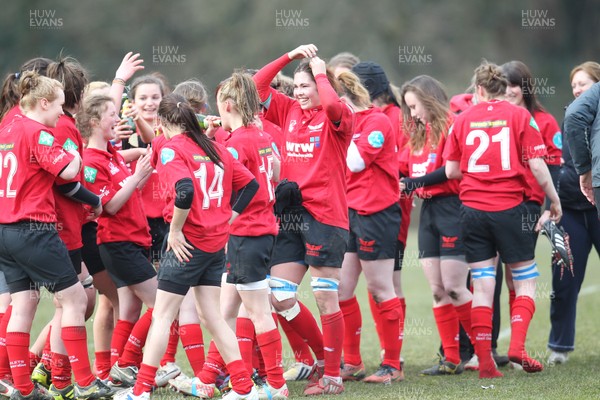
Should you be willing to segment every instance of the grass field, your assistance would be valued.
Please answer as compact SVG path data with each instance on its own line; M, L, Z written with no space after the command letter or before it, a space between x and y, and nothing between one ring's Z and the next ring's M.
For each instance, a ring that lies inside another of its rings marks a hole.
M431 294L423 274L418 266L415 230L410 233L403 275L403 283L407 304L406 328L402 354L405 360L405 381L391 386L374 386L358 382L346 384L346 391L342 396L321 397L325 399L478 399L587 399L600 398L600 379L596 369L600 363L600 327L597 296L600 289L599 259L595 253L591 255L578 307L576 349L572 354L567 364L548 368L546 361L549 354L546 347L549 330L550 263L549 244L545 238L539 238L537 250L537 260L541 273L536 302L537 308L527 339L527 348L530 355L543 363L546 370L537 374L528 374L502 367L504 378L492 380L478 380L476 372L466 372L459 376L443 377L420 377L419 371L434 364L439 340L431 309ZM362 280L357 293L363 314L362 354L368 372L375 371L379 363L379 345L368 306L364 282ZM32 339L51 316L52 309L51 302L43 301L36 317ZM508 313L502 312L502 330L498 349L501 354L506 354L510 334ZM317 310L306 279L298 296L312 309ZM182 397L172 392L162 389L153 394L152 399L177 399ZM301 397L305 382L293 382L289 384L292 397ZM192 374L184 352L180 347L178 362L187 374ZM289 367L294 361L288 346L284 342L284 367ZM507 309L508 299L505 289L502 294L503 310ZM94 349L90 341L90 353ZM90 339L92 329L88 329Z

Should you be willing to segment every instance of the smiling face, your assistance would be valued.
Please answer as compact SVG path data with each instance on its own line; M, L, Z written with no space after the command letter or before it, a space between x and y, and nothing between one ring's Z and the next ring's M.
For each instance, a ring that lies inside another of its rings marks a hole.
M303 71L295 74L294 77L294 97L298 102L303 110L311 109L321 105L316 83L313 78L309 73Z
M423 104L414 92L410 91L407 91L404 96L404 100L409 109L410 109L411 117L423 123L426 123L428 118L427 112Z
M152 83L145 83L138 86L135 91L135 97L133 101L139 111L142 118L153 125L157 116L157 112L162 96L159 85Z
M98 123L98 130L102 135L103 139L107 141L113 140L116 136L114 128L118 123L119 119L116 108L113 102L106 102L104 105L104 111L100 115L100 119Z
M510 102L511 104L522 107L525 107L525 101L524 101L522 89L520 85L508 85L506 91L506 100Z
M43 99L41 104L44 110L44 119L43 123L48 126L52 127L56 127L60 116L64 114L63 105L65 100L64 93L61 89L56 89L56 98L52 101L48 101L47 99Z
M573 94L575 98L579 97L582 93L589 89L595 82L587 72L580 70L574 74L571 83Z

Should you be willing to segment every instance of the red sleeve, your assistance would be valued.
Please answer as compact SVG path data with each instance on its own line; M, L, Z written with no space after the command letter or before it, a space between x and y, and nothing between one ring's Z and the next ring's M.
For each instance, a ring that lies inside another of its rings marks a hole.
M384 147L385 141L393 141L393 135L391 123L390 123L388 118L381 114L381 118L370 118L364 122L362 131L363 133L355 143L363 160L367 169Z
M315 79L321 103L328 117L332 122L336 123L342 120L344 109L348 107L343 103L329 82L327 78L326 74L319 74L314 77Z
M163 135L161 135L154 138L151 143L151 148L152 152L151 156L150 163L154 169L157 169L157 167L159 159L160 152L163 146L168 142L167 138Z
M254 175L228 152L226 156L231 159L230 160L233 170L232 181L232 186L234 191L238 191L249 183L254 179L255 179Z
M551 165L560 165L562 154L562 134L558 125L554 117L549 112L538 112L534 116L538 125L543 140L547 150L546 164Z
M266 65L262 68L254 75L253 79L256 84L261 102L265 102L271 93L272 93L270 85L272 81L275 77L285 66L291 62L291 60L287 53L277 59Z
M84 169L85 183L86 188L92 192L100 196L103 206L110 202L117 192L113 187L110 173L104 166L92 161L86 160Z
M407 177L409 176L409 158L410 150L407 146L402 149L398 158L399 160L399 173L404 176Z
M546 147L533 116L530 116L530 120L528 124L526 124L521 137L523 160L527 161L531 159L545 157L547 153Z
M229 140L225 145L227 149L236 160L246 167L248 167L249 159L245 152L244 147L242 142L237 140Z
M450 129L444 148L443 155L443 159L450 161L461 161L461 150L460 143L458 143L458 139L457 134L455 131L455 126L453 125Z
M224 130L223 128L219 127L216 131L214 136L214 140L218 143L220 144L224 144L229 138L230 137L230 133Z
M61 172L75 157L62 149L62 146L55 142L54 136L49 132L42 129L33 136L33 142L31 148L31 152L40 166L42 168L54 176L57 177Z
M190 171L183 159L177 151L165 145L161 150L160 162L160 166L159 170L161 174L161 177L167 177L168 182L167 185L172 187L168 190L175 190L174 185L182 179L188 178L193 180L195 178L190 173Z

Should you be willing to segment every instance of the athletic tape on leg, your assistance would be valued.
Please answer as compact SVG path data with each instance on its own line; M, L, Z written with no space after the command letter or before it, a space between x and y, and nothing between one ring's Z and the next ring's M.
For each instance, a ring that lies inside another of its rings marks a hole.
M491 278L495 279L496 277L496 271L495 266L492 266L488 267L474 269L471 269L471 273L472 279L476 279Z
M93 279L92 275L88 275L86 278L81 281L81 283L85 289L92 287L93 283Z
M528 266L511 269L513 280L519 281L536 278L540 275L537 267L537 263L534 263Z
M296 297L295 296L298 288L298 284L281 278L271 277L269 281L269 285L271 289L271 292L277 301L282 301Z
M301 309L298 302L296 302L293 307L287 310L277 312L278 314L282 316L288 321L290 321L296 317L301 311Z
M260 281L248 283L238 284L236 284L236 289L239 291L255 291L260 290L267 289L269 285L269 281L266 279Z
M311 285L313 292L318 291L338 291L339 285L339 280L329 278L313 277L311 280Z

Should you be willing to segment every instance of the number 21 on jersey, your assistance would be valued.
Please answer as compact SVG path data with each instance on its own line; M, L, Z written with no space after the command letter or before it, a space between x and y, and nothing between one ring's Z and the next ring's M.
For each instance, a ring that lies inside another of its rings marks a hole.
M223 195L224 195L223 183L224 171L220 166L210 163L214 168L214 175L209 187L207 184L208 176L207 163L201 163L198 170L194 171L194 175L199 181L200 188L203 196L202 203L202 209L209 209L212 200L217 200L216 207L221 207Z
M487 132L483 130L478 129L470 131L466 138L466 145L471 146L475 145L475 140L479 139L479 145L473 152L469 158L467 171L471 173L489 172L490 168L489 164L484 164L478 163L479 160L490 147L490 138ZM491 143L499 143L500 149L500 157L502 170L511 170L510 153L510 127L503 127L500 132L492 136L491 137ZM496 151L495 149L491 151Z

